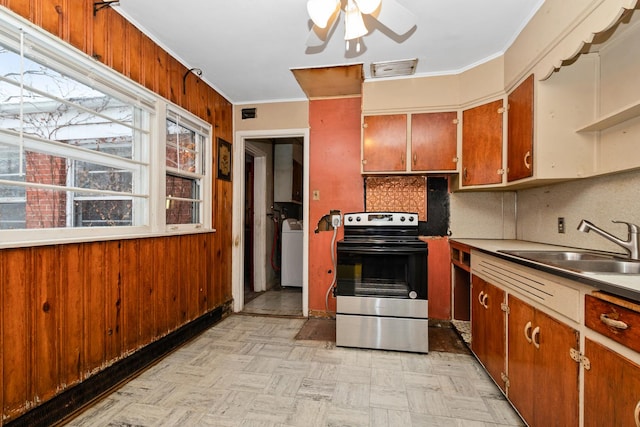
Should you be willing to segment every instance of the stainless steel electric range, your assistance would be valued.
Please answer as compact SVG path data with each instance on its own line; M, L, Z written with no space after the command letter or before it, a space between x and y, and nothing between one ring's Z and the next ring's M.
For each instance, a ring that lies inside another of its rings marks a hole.
M427 244L418 238L418 215L414 213L390 212L362 212L344 214L344 239L337 243L337 275L336 292L337 302L336 325L336 345L341 346L427 353L428 349Z

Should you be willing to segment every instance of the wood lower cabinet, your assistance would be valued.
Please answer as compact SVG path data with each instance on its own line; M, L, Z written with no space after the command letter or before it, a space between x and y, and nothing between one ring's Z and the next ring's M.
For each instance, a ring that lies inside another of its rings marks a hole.
M502 183L503 172L502 159L503 135L503 99L491 102L463 111L462 138L462 166L460 179L462 186L497 184Z
M607 346L586 338L584 355L589 362L589 369L584 370L584 411L585 427L593 427L607 425L625 427L640 427L640 357L637 353L640 349L639 337L640 321L640 303L599 292L595 292L585 297L585 325L590 329L620 344L615 351L613 345ZM627 358L619 353L630 349L627 355L635 356L634 361Z
M585 356L590 360L590 370L585 370L584 411L584 427L612 426L621 427L635 427L640 425L640 366L608 348L586 338L585 347Z
M571 358L570 349L579 349L579 334L576 330L509 294L508 346L507 357L509 384L507 394L509 399L527 423L531 426L555 426L560 427L579 426L579 364Z
M502 305L505 301L505 292L493 285L476 276L472 276L472 299L471 303L472 327L472 339L471 346L473 351L497 384L505 391L504 382L502 378L505 371L506 342L505 337L506 314L502 309Z

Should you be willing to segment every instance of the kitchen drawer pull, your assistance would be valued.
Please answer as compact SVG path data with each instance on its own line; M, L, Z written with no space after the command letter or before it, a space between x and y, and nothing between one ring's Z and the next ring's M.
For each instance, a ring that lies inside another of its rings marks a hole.
M488 305L487 302L489 298L488 294L485 294L482 300L482 304L484 308L488 309Z
M532 327L532 323L529 320L525 326L524 331L525 339L526 339L528 343L532 343L532 340L530 332Z
M640 401L637 402L634 412L634 419L635 421L636 427L640 427Z
M481 306L483 306L483 300L484 292L482 291L479 293L478 300Z
M540 347L539 337L540 331L540 327L538 326L533 330L532 337L533 345L537 348L539 349Z
M528 150L524 157L524 164L527 169L530 169L531 167L531 163L528 161L531 157L531 152L529 151Z
M607 314L601 314L600 317L601 322L610 327L621 330L625 330L629 327L628 326L625 322L609 318Z

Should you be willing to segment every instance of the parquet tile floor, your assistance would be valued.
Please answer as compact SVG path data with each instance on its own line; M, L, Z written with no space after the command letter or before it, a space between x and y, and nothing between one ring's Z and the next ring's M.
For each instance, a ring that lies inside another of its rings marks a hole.
M524 424L474 358L467 352L432 351L428 354L421 354L336 347L333 341L295 339L307 319L245 315L231 315L145 371L68 422L68 426L223 426L262 427L364 426L371 427L444 426L467 427L520 426Z

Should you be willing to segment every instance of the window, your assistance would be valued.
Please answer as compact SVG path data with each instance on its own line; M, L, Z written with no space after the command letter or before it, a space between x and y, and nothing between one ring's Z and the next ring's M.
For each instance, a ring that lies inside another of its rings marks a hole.
M205 156L204 149L209 141L206 130L191 122L174 111L170 110L167 115L166 126L166 221L167 225L189 224L200 224L203 216L203 208L202 189L205 176L204 160Z
M1 245L14 241L60 240L76 238L154 233L210 227L210 178L205 166L210 161L206 148L210 142L210 125L105 67L44 32L29 25L7 12L0 11L0 221ZM158 132L158 123L166 123L166 132ZM163 209L167 215L153 215ZM152 168L152 161L160 164Z

